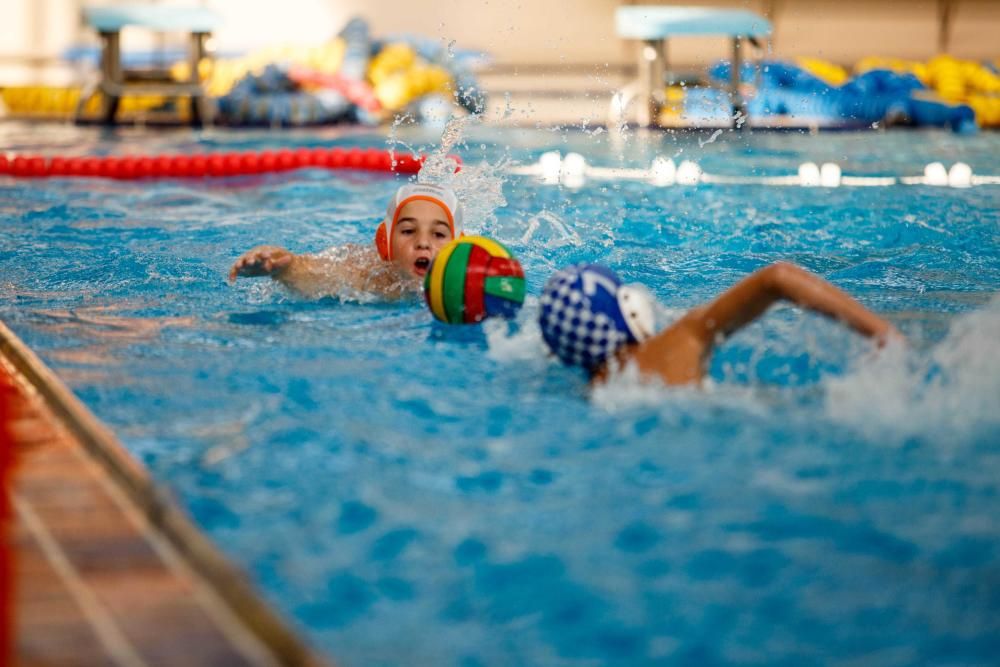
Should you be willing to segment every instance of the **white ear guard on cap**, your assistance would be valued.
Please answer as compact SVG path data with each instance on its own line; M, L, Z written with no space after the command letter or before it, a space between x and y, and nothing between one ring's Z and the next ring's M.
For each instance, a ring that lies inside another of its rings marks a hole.
M654 312L648 293L643 289L628 285L618 288L616 295L621 313L630 332L637 341L641 342L653 335L655 324Z
M375 238L375 244L380 256L385 260L392 260L391 244L392 232L402 208L409 202L415 200L424 200L433 202L439 205L446 213L452 232L452 239L462 236L463 222L462 210L456 195L451 189L431 184L415 183L405 185L399 188L387 206L386 216L377 228Z

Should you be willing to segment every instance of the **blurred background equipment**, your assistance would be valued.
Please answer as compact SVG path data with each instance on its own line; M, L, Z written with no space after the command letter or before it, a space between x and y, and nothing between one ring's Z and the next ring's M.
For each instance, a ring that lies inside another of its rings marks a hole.
M475 113L497 125L600 125L619 122L682 128L730 128L748 112L754 127L803 128L868 128L895 124L947 126L960 131L997 125L1000 102L995 85L1000 4L990 0L929 0L905 5L847 0L820 3L801 0L724 0L688 6L596 0L555 0L516 10L489 2L368 0L285 0L281 3L232 0L203 0L193 9L219 18L203 42L206 58L190 58L188 31L128 27L121 30L118 47L122 70L157 70L161 85L201 85L211 103L197 109L199 118L217 111L216 122L231 126L289 127L333 124L443 123L454 113ZM99 37L83 13L136 11L185 12L184 0L149 3L8 0L0 6L0 22L9 28L0 44L0 116L69 119L77 109L86 118L101 118L113 102L100 92L88 95L95 80L113 78L101 63ZM149 124L192 121L191 98L131 87L117 98L116 121ZM743 67L757 58L767 59L761 67ZM763 49L747 49L750 37ZM893 73L867 75L873 68Z
M642 41L638 63L638 80L612 99L610 124L621 123L628 107L635 97L637 124L647 127L656 123L664 100L664 84L674 83L674 75L670 70L668 58L668 43L672 38L699 36L722 36L731 40L732 58L736 71L740 70L746 43L759 47L772 31L772 26L766 18L746 10L732 10L712 8L635 5L618 8L615 15L617 35L622 38ZM746 120L746 107L739 90L739 78L733 75L729 89L733 128L741 128Z
M140 4L106 7L86 7L83 12L85 22L100 35L101 43L100 69L97 81L85 89L76 102L75 121L80 122L87 120L87 104L94 92L102 94L97 120L106 124L113 124L122 98L128 95L158 95L170 99L186 96L191 102L188 118L193 125L200 125L203 120L210 120L212 112L197 73L197 66L206 56L206 40L219 23L219 16L204 8ZM121 32L128 27L142 28L156 33L177 32L186 33L188 42L187 59L190 74L183 78L174 78L167 67L130 68L122 61Z

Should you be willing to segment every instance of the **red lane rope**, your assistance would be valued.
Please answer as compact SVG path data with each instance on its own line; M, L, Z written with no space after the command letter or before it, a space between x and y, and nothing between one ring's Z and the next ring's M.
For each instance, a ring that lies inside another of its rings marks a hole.
M100 177L126 180L156 178L187 178L220 177L278 172L306 168L347 169L413 174L419 172L426 158L374 148L336 148L292 149L181 155L140 155L89 157L74 157L25 155L9 156L0 154L0 173L23 178L66 177ZM456 164L456 172L460 169L461 161L458 156L449 155Z

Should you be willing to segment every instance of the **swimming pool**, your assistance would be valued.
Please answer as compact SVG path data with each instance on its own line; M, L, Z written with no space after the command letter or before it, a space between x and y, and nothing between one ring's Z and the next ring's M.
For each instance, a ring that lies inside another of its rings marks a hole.
M620 382L590 395L582 376L547 359L532 320L538 305L530 298L517 324L454 328L435 324L421 302L302 302L259 280L227 286L224 273L240 251L265 241L304 251L370 239L375 219L398 182L380 174L301 172L211 181L0 180L0 315L190 510L201 526L322 649L343 665L672 664L992 664L1000 647L1000 318L999 187L770 188L751 186L654 187L640 182L592 182L575 191L508 176L500 191L507 204L469 227L505 241L525 267L532 297L554 270L574 261L600 261L650 288L663 306L662 319L700 302L766 262L788 258L816 271L890 318L912 341L909 350L874 357L866 342L819 318L781 307L725 344L715 356L707 389L661 390ZM917 174L927 162L964 160L978 173L1000 174L1000 135L962 137L941 133L720 135L631 134L624 141L607 133L468 129L458 151L468 165L533 160L546 150L579 151L593 164L645 167L656 154L697 161L710 173L792 174L801 161L834 161L853 174ZM7 126L2 143L14 151L148 152L314 145L385 145L374 133L106 133ZM465 169L488 210L503 169ZM403 127L395 136L409 145L430 145L436 137Z

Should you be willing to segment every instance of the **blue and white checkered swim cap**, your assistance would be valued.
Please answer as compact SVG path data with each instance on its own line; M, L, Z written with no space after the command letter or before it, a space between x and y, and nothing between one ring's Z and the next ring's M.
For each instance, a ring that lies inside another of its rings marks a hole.
M631 287L623 286L617 276L608 268L594 264L578 264L559 271L548 280L542 292L539 322L543 337L548 346L565 364L582 366L591 372L608 359L623 344L640 342L652 334L653 314L651 305L643 293Z

